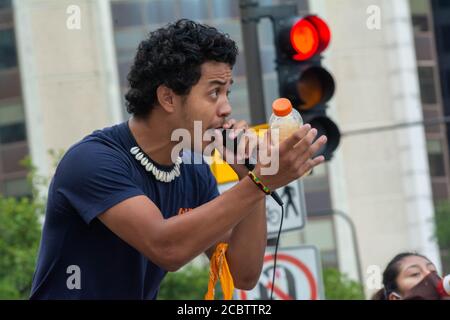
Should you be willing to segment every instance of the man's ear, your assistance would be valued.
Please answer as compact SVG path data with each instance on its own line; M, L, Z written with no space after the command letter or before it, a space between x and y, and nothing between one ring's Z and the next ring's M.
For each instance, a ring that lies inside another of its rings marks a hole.
M164 85L160 85L157 89L156 91L157 95L157 99L159 104L166 112L170 113L174 112L175 108L175 94L172 89L171 89Z

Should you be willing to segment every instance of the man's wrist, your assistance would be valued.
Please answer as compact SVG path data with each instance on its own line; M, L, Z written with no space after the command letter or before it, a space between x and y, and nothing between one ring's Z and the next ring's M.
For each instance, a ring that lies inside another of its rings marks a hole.
M248 174L248 175L255 184L256 186L257 184L258 188L262 190L266 195L270 195L271 194L271 190L257 177L253 171L249 171Z
M243 178L247 177L249 169L244 165L242 164L235 164L237 165L233 165L232 168L235 172L240 180L245 179Z
M249 186L247 187L253 191L258 197L258 198L265 199L266 197L266 195L263 190L259 188L248 174L248 170L247 173L244 178L239 182L244 184Z

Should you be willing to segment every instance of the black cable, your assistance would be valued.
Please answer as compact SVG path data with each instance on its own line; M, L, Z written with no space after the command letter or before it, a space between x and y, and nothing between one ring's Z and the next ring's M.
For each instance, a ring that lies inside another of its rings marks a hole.
M281 216L280 225L277 238L275 250L274 263L274 268L270 300L273 300L273 292L275 280L275 275L277 259L277 255L279 242L283 223L284 217L284 204L280 197L276 192L272 190L271 195L275 202L280 205L281 209ZM239 142L238 140L242 134L242 133L232 141L227 134L226 130L222 130L223 144L226 149L230 144L235 147L233 150L234 154L238 154L237 146ZM251 171L255 168L254 164L250 163L250 159L245 159L245 164L244 164L247 169Z
M275 249L274 257L273 276L271 289L270 300L273 300L273 293L275 282L276 269L277 259L277 255L280 237L283 223L284 217L284 207L285 206L281 205L281 217L279 229L278 233L277 238Z

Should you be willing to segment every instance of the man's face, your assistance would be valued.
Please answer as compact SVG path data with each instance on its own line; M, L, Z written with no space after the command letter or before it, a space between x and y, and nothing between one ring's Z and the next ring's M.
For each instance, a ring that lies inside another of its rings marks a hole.
M196 85L192 87L190 92L184 99L180 109L180 117L182 122L182 126L190 131L192 142L200 137L194 137L194 121L200 121L202 125L202 135L208 129L213 129L222 127L227 117L231 114L232 110L228 98L230 92L230 88L233 82L232 77L232 73L230 65L226 63L214 62L206 62L201 67L201 76L199 81ZM210 142L205 140L202 144L202 151Z

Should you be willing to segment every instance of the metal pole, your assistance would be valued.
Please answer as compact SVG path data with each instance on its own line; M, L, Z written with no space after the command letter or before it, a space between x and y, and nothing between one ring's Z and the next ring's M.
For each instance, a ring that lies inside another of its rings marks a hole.
M258 33L258 19L250 18L250 11L258 7L258 2L254 0L240 0L241 20L241 26L243 41L247 75L247 80L249 95L250 116L251 122L254 125L265 123L267 122L266 114L265 111L264 98L263 75L261 67Z
M351 231L355 255L357 267L358 276L361 288L361 290L363 297L365 297L364 284L363 280L364 281L362 273L362 267L361 260L359 252L359 247L357 239L356 230L356 228L351 218L345 213L341 211L337 210L333 210L332 213L341 217L349 224Z
M356 231L356 228L352 220L349 215L344 212L339 210L331 209L332 210L317 211L313 212L313 216L319 215L320 216L330 215L330 214L339 216L347 222L350 227L351 234L354 248L354 252L356 261L358 277L363 297L365 297L364 285L364 281L362 273L362 267L361 260L359 252L359 248Z

